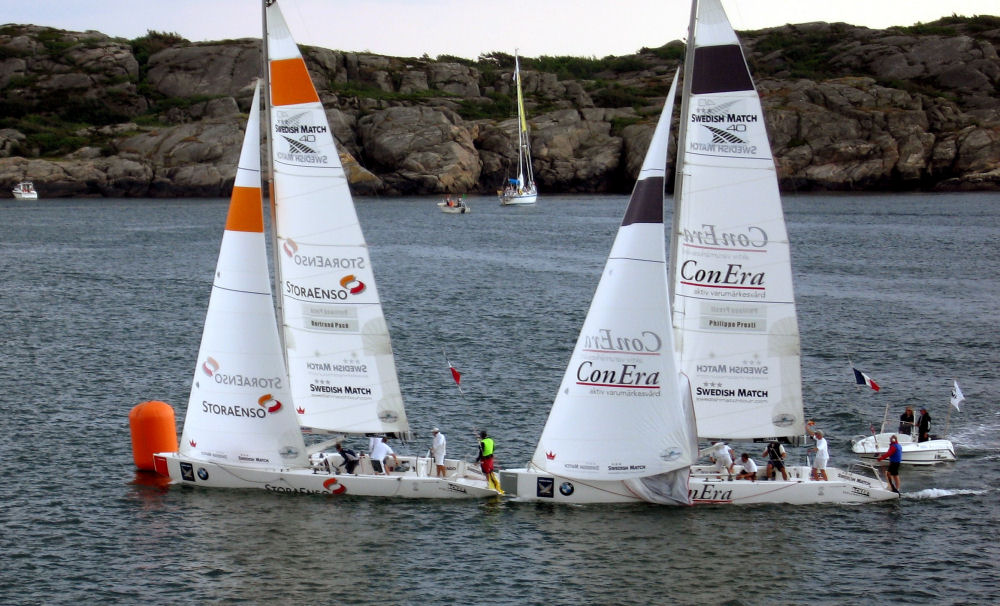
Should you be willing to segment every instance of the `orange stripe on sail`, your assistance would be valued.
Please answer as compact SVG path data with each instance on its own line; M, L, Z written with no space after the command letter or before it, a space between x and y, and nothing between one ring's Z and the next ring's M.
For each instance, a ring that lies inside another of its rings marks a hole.
M225 229L231 231L256 232L263 233L263 221L261 191L258 187L235 186L233 190L231 201L227 217Z
M271 71L271 98L273 106L291 105L312 102L318 102L319 98L307 70L303 58L297 58L274 60L270 61Z

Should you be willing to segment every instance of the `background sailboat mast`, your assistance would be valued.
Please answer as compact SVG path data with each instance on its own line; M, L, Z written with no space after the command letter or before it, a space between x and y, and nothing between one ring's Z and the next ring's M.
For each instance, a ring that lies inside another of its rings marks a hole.
M267 21L267 7L275 0L262 0L262 42L261 73L264 94L260 95L263 113L262 120L263 129L266 134L265 139L266 154L262 169L262 177L264 189L267 193L266 200L267 207L266 212L270 219L271 251L274 284L276 321L279 328L279 339L285 359L286 369L288 364L284 330L284 308L280 291L281 278L280 277L279 248L277 244L275 194L273 177L274 173L272 148L271 107L271 95Z
M673 197L674 209L672 217L671 246L670 260L679 258L679 249L682 239L679 235L681 210L680 203L683 197L684 179L684 173L686 169L686 148L687 134L689 126L689 103L694 62L694 51L695 29L697 20L698 0L692 0L692 4L683 69L682 103L680 112L676 151L674 192ZM671 287L671 308L676 319L677 315L677 299L673 287L675 283L676 263L670 262L669 267L668 283ZM680 347L682 336L678 330L675 347ZM674 327L679 326L675 320Z

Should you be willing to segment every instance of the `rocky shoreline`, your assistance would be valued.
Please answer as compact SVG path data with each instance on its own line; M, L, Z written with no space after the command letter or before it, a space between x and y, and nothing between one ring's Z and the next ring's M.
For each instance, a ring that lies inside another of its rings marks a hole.
M1000 19L993 17L947 19L922 27L874 30L841 24L812 23L740 34L761 94L782 188L788 191L1000 191ZM231 188L254 80L259 72L259 42L253 39L194 44L162 33L127 42L95 32L72 32L10 23L0 29L0 184L32 178L43 197L225 197ZM455 58L397 58L308 47L303 50L337 139L353 191L361 195L403 195L494 192L516 166L515 123L510 105L512 58L499 52L471 61ZM542 191L568 193L625 192L635 178L670 79L682 58L683 44L674 42L630 56L590 60L566 58L524 58L522 68L536 177Z

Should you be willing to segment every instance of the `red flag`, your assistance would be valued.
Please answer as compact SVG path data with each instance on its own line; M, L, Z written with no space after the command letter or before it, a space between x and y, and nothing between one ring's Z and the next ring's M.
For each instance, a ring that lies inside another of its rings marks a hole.
M449 367L454 380L457 385L460 385L461 373L449 363Z

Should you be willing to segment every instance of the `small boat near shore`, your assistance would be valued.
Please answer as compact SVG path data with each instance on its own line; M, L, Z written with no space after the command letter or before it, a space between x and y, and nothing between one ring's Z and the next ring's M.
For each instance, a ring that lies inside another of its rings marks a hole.
M450 214L466 214L472 211L464 197L455 198L448 196L445 200L437 203L437 205L442 212Z
M31 181L24 180L13 187L12 192L14 198L20 200L38 200L38 194Z

